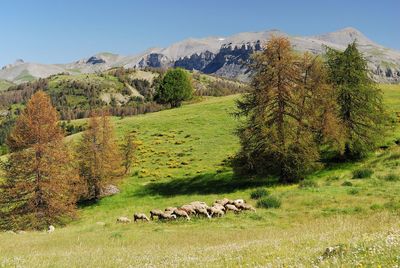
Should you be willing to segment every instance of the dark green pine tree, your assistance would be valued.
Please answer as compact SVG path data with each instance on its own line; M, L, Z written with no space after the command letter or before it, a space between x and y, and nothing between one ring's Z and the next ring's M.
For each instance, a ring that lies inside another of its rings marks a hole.
M382 136L383 125L385 117L382 101L382 93L374 82L370 77L368 72L367 63L362 54L358 51L356 42L349 44L346 50L342 52L327 47L327 64L329 71L329 78L336 91L337 101L339 108L339 117L343 124L345 131L345 139L343 155L345 159L358 159L363 157L376 146L378 138Z

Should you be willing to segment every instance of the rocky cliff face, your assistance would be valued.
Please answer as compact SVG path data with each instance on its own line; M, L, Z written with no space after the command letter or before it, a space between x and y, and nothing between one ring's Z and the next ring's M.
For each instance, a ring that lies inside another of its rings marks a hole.
M108 53L100 53L91 57L67 64L55 64L51 65L19 62L5 66L0 72L0 79L5 79L17 83L62 72L77 73L91 73L108 69L114 67L139 68L150 67L160 68L169 67L180 67L190 70L197 70L209 74L213 74L225 77L248 81L250 76L248 65L251 54L260 50L272 35L279 36L285 36L289 38L295 50L303 52L307 51L317 55L325 52L325 46L340 50L344 50L348 44L356 40L360 50L365 56L374 79L379 82L390 83L400 83L400 51L395 50L384 47L370 40L355 28L346 28L335 32L313 36L291 36L277 30L258 32L246 32L226 37L210 37L198 39L189 39L173 44L166 48L152 48L142 53L131 56L124 56Z
M153 55L145 55L138 66L163 67L170 67L168 66L181 67L190 70L197 70L209 74L214 74L230 78L235 78L244 81L248 81L250 74L248 67L249 59L253 52L260 51L265 43L272 34L277 35L281 35L289 37L295 50L302 51L306 51L316 54L321 54L325 52L324 46L328 46L337 49L342 50L346 48L347 44L356 41L367 60L372 75L375 80L379 82L385 82L396 83L400 82L400 52L386 48L375 43L370 40L357 30L353 28L346 28L337 32L308 37L291 37L281 32L275 30L266 32L254 33L243 33L224 39L217 39L223 42L221 46L217 51L212 52L207 49L203 43L204 51L191 54L187 51L188 55L175 59L167 54L161 52L157 54L157 60L152 59Z

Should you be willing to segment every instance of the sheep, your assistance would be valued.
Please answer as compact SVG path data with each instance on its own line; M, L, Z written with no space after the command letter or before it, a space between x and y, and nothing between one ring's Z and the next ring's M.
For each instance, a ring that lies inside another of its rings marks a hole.
M190 205L191 205L195 208L202 208L206 209L210 207L204 202L196 201L193 202L191 202Z
M162 213L158 215L158 219L161 220L174 220L178 217L174 214L172 214Z
M199 215L203 215L207 217L207 218L211 218L211 217L207 211L207 209L202 207L197 207L199 208L195 208L195 210L198 216Z
M247 202L246 201L242 199L237 199L233 201L234 206L235 205L239 204L243 204Z
M230 202L232 200L230 200L226 198L225 198L221 200L216 200L215 203L222 204L220 205L224 206Z
M47 233L53 233L55 231L55 227L52 225L51 224L48 228Z
M206 210L210 207L208 205L203 202L199 202L198 201L194 202L191 202L190 205L192 205L195 210L203 209L207 209Z
M175 209L173 212L174 215L176 215L176 217L182 217L186 218L189 222L190 220L190 218L188 214L185 210L181 209Z
M129 218L125 217L119 217L117 220L118 223L122 223L127 224L125 223L130 223L131 221ZM49 233L50 231L50 226L49 228Z
M182 206L178 209L183 210L189 215L193 215L197 213L196 212L193 206L191 205L184 205Z
M133 215L134 221L135 222L137 222L137 220L148 221L149 221L149 218L143 213L136 213Z
M162 212L167 215L172 215L174 211L167 210L167 211Z
M215 208L222 209L220 210L225 211L226 210L224 206L218 203L214 203L213 206Z
M227 212L228 211L230 210L236 213L238 213L241 211L234 205L230 204L226 204L225 207Z
M177 207L168 207L164 210L167 211L173 211L177 209Z
M157 216L159 218L161 217L159 216L165 213L160 210L156 209L153 210L151 210L150 213L150 219L153 220L154 220L154 216Z
M244 203L242 204L240 204L240 203L236 205L237 208L241 210L250 210L256 212L256 210L252 205Z
M213 207L212 206L209 210L211 218L212 217L216 216L217 217L221 217L225 214L224 211L219 208Z

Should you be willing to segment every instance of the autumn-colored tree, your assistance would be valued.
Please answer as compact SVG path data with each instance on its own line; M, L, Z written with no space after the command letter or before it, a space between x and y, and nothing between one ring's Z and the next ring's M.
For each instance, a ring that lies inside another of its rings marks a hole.
M89 119L88 128L83 134L76 151L77 159L81 178L86 185L86 192L83 199L88 200L98 200L101 196L102 191L105 186L119 177L122 173L121 156L115 141L113 127L108 116L104 111L99 114L93 113Z
M125 135L123 143L121 145L122 160L122 164L124 168L124 174L127 174L130 170L135 160L134 155L136 147L134 142L134 138L132 133L127 133L129 134Z
M73 187L78 177L71 165L71 156L66 146L63 142L63 133L58 124L58 116L47 95L42 91L38 91L32 96L25 109L19 117L7 141L11 153L5 163L3 163L6 179L0 187L0 209L3 216L0 222L1 227L10 229L41 228L62 221L66 216L74 216L76 198Z
M331 87L327 84L324 66L319 58L308 54L300 55L293 52L289 40L283 37L272 37L262 52L257 54L253 59L253 68L255 72L252 83L252 87L237 104L239 110L237 116L244 116L248 119L238 130L242 147L236 159L236 171L263 174L277 174L282 182L293 182L303 178L310 171L315 167L319 158L319 144L339 136L337 132L331 129L339 125L335 114L336 109Z

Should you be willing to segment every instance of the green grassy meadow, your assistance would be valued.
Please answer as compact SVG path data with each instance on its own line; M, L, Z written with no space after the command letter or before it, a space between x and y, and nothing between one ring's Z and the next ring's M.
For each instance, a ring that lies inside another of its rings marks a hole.
M262 178L234 178L231 168L226 165L226 160L237 152L239 145L234 132L238 122L231 114L234 110L235 96L205 98L202 102L186 105L180 108L131 117L113 119L118 139L128 132L136 133L137 159L131 175L120 182L121 194L103 199L97 204L79 208L79 218L65 226L57 226L55 233L29 232L22 234L0 233L0 267L237 267L399 267L400 260L400 147L393 142L400 137L400 130L397 122L385 139L390 148L377 150L362 162L333 164L311 175L309 179L315 182L307 187L296 185L266 185ZM229 214L222 218L205 219L195 218L190 222L184 221L117 224L115 219L120 216L132 217L134 212L148 213L150 209L177 206L197 200L211 202L224 197L233 198L243 198L255 206L255 201L250 199L250 192L261 187L267 189L270 195L279 198L282 202L281 208L267 209L258 208L256 213ZM385 102L391 115L400 112L400 85L383 85ZM371 174L364 178L353 178L353 173L358 170L369 170ZM324 254L325 248L339 245L339 249L328 256ZM67 139L71 141L78 139L77 134Z

